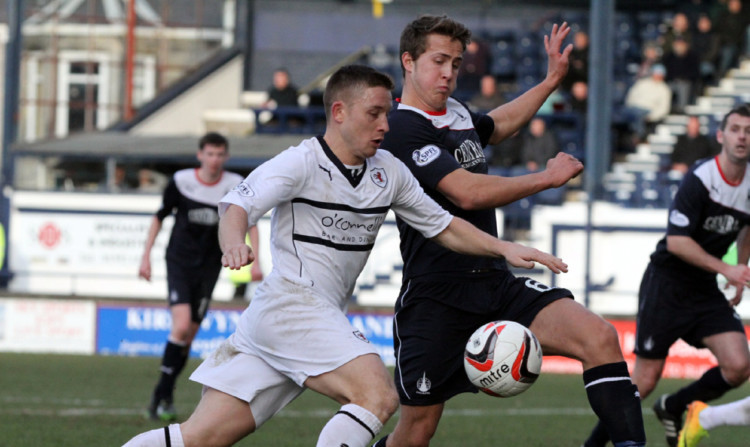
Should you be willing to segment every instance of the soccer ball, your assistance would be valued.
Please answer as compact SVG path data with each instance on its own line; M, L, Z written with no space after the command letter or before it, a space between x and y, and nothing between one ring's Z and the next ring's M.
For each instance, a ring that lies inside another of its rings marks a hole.
M469 380L483 392L496 397L509 397L517 395L529 388L535 381L540 373L542 362L542 352L541 347L537 339L529 329L518 323L510 321L496 321L483 325L472 334L467 343L464 355L464 366Z

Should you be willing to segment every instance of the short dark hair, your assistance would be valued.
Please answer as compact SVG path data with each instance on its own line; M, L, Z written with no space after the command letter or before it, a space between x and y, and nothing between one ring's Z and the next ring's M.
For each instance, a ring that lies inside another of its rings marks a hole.
M720 129L723 131L725 129L728 119L730 115L735 114L745 117L750 117L750 104L746 103L735 107L726 114L723 118L720 125Z
M394 89L394 83L390 76L380 72L371 67L363 65L345 65L340 68L332 75L328 81L324 92L323 99L327 119L330 118L331 108L334 102L340 100L347 102L350 100L349 95L355 89L363 87L367 88L376 87L383 87L390 91Z
M428 34L438 34L447 36L454 40L458 40L462 45L464 51L471 40L471 31L461 23L452 19L445 15L438 16L434 15L422 15L407 25L402 32L400 42L399 55L401 56L407 52L411 55L413 60L417 60L426 50L426 42ZM406 74L402 63L402 74Z
M229 144L227 138L220 134L216 132L207 132L199 141L199 149L203 149L206 145L223 146L228 152L229 148Z

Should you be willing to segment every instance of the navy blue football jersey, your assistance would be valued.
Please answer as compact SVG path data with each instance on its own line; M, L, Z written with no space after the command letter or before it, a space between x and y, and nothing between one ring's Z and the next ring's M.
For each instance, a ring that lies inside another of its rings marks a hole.
M391 152L407 165L427 194L453 215L463 218L487 233L497 236L497 226L494 209L467 211L456 206L436 190L437 185L447 174L461 168L477 173L487 174L488 167L483 150L494 130L494 122L490 117L473 113L463 104L450 97L445 112L431 113L395 102L389 117L389 128L381 147ZM401 251L404 263L404 279L429 274L494 269L507 269L505 260L463 255L449 250L423 236L401 220L397 220L401 241Z
M708 253L720 259L736 239L741 228L750 223L750 175L746 174L740 184L732 184L728 182L721 171L717 157L698 161L686 174L670 207L666 235L690 236ZM655 251L651 256L651 263L662 272L683 281L715 286L716 275L691 264L668 252L665 237L658 243Z

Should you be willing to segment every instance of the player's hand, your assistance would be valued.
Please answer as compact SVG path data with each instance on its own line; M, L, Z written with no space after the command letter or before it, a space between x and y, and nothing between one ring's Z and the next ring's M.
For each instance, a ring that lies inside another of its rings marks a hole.
M140 264L138 276L148 281L152 280L151 279L151 266L149 257L143 257L141 261L141 266Z
M559 258L553 255L541 251L537 249L514 243L510 243L509 247L505 250L504 255L507 262L514 267L532 269L537 262L543 265L556 274L568 271L568 266Z
M722 273L728 281L726 287L733 286L735 289L735 296L728 301L731 306L736 306L741 300L745 287L750 286L750 267L741 264L739 265L731 265Z
M582 162L570 154L560 152L553 158L547 161L546 167L544 172L550 179L554 188L560 187L581 173L584 167Z
M255 258L251 247L245 244L239 244L237 245L231 246L226 249L223 254L221 260L223 266L235 270L239 269L244 266L250 264Z
M573 44L568 44L561 53L562 43L570 32L570 27L565 21L560 26L554 24L549 36L545 35L544 40L545 49L548 56L548 64L547 79L553 82L555 86L559 85L568 72L569 64L569 55L573 48Z

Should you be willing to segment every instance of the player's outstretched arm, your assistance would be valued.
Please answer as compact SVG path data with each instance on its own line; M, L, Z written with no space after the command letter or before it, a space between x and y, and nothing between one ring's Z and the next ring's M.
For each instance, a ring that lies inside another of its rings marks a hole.
M560 187L583 170L583 164L570 154L558 153L554 158L549 160L544 171L513 177L505 177L473 173L464 169L457 169L445 176L437 185L437 190L458 207L466 210L487 209L503 206L549 188Z
M219 223L219 242L223 254L221 262L223 266L234 270L250 263L254 260L254 256L251 247L246 244L245 236L248 230L247 213L242 207L232 204L230 204L221 217Z
M433 239L447 248L462 254L493 257L504 257L512 266L522 268L533 268L536 262L545 266L555 273L567 272L567 266L560 258L533 248L511 242L498 239L480 230L468 222L455 216L447 227Z
M561 25L554 24L549 36L544 37L545 48L548 56L548 66L546 78L541 82L517 98L492 110L488 114L495 121L495 129L490 139L490 144L496 144L512 135L530 120L537 112L544 102L555 89L557 89L567 73L569 65L569 55L574 47L570 43L562 50L563 42L570 32L570 26L565 22Z

